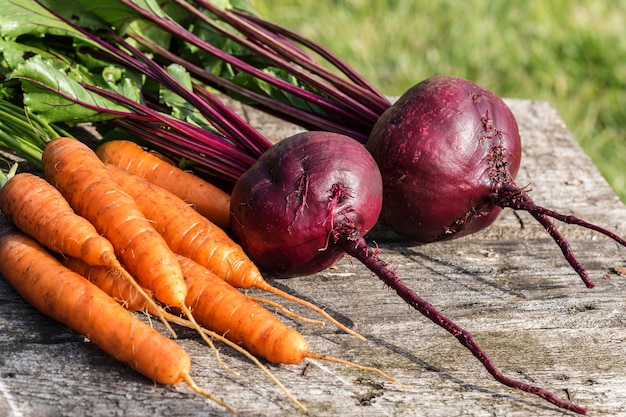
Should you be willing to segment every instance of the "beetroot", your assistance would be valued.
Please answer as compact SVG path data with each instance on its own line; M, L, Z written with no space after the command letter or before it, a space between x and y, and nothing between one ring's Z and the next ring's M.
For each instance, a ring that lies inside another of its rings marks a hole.
M322 132L305 132L277 143L262 155L251 168L239 178L231 194L232 230L253 261L263 270L283 277L307 275L326 269L344 255L342 248L334 242L335 236L346 231L365 235L377 222L382 204L382 181L376 162L362 145L344 135Z
M236 183L231 195L231 226L236 237L248 254L264 272L273 272L281 277L310 274L325 269L342 256L344 252L359 260L407 303L433 322L449 332L480 361L488 372L500 383L534 394L562 408L585 414L585 409L560 399L544 389L508 378L499 371L469 333L450 320L406 286L398 276L378 256L378 251L371 248L362 236L375 224L381 207L382 180L376 164L372 157L360 143L341 134L321 132L305 132L283 140L262 155Z
M515 117L502 99L492 92L467 80L450 76L436 76L423 81L408 90L399 100L383 113L374 126L366 145L378 163L383 177L383 199L382 220L400 235L419 243L427 243L461 237L478 231L492 224L504 207L527 211L544 226L560 247L566 258L590 289L593 285L586 272L574 256L569 245L554 226L549 217L598 231L625 245L626 241L611 232L572 216L566 216L536 205L525 191L516 185L514 180L519 169L521 156L521 142Z

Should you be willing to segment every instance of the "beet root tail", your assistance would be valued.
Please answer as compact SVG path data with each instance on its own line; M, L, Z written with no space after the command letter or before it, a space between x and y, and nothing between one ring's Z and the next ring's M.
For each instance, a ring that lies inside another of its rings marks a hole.
M404 284L395 272L391 270L385 262L379 259L369 246L363 237L348 233L336 236L337 242L347 254L361 261L364 265L378 276L385 284L391 288L407 303L433 322L450 333L479 360L484 367L493 377L497 381L507 386L533 394L559 407L582 415L586 414L586 409L561 399L554 394L542 388L524 383L507 377L496 367L488 356L477 343L471 334L446 317L433 306L424 300Z
M556 228L550 217L565 223L580 226L600 233L608 237L622 246L626 246L626 240L614 233L606 229L581 219L572 215L564 215L555 211L537 205L524 190L511 183L503 183L499 189L496 203L501 207L507 207L515 210L526 211L530 214L539 222L558 245L567 261L582 279L586 286L591 289L594 285L584 268L576 258L571 247L565 238Z

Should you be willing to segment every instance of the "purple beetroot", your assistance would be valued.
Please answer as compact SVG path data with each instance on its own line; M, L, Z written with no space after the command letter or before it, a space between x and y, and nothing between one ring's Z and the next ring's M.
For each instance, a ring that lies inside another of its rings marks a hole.
M567 259L589 288L594 286L586 272L576 259L568 243L556 229L549 217L595 230L626 246L626 241L611 232L572 216L566 216L536 205L525 191L515 184L521 157L521 142L515 117L502 99L492 92L467 80L450 76L436 76L423 81L411 88L383 113L374 126L366 145L379 165L383 179L383 197L382 220L400 235L419 243L428 243L461 237L478 231L492 224L504 207L527 211L540 222L557 243Z
M262 155L251 168L239 178L231 194L232 229L238 240L255 263L263 270L284 277L307 275L326 269L343 256L344 251L334 240L342 233L364 235L377 223L382 204L382 181L376 162L362 145L345 136L323 132L304 132L276 144Z
M270 272L283 277L311 274L325 269L346 253L361 262L391 288L406 302L426 317L449 332L478 359L493 377L502 384L534 394L562 408L585 414L585 409L560 399L544 389L508 378L499 371L469 333L450 320L406 286L398 276L377 255L377 251L369 247L363 236L376 223L382 203L382 179L375 161L360 143L341 134L322 132L305 132L283 140L264 153L236 183L231 194L231 226L236 238L253 261L265 272Z

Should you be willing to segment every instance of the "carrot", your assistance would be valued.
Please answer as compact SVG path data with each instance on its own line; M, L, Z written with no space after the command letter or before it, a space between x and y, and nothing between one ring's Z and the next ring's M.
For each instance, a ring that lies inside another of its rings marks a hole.
M197 386L190 375L191 361L189 356L178 344L162 335L121 306L101 290L79 275L60 264L46 249L33 239L13 228L3 225L0 235L0 272L24 299L43 314L63 324L86 337L105 352L156 382L162 384L173 385L183 381L195 392L212 400L234 413L234 409Z
M217 225L226 229L230 223L230 196L224 191L189 172L183 170L177 167L157 154L146 150L134 142L122 140L116 140L103 143L96 148L96 153L102 161L121 167L127 171L145 178L175 194L194 207L197 211Z
M158 310L163 310L157 305L154 306L141 297L134 287L128 284L126 280L122 279L116 271L102 266L89 265L82 260L74 257L65 257L59 260L64 266L77 273L99 288L107 294L114 300L130 311L144 311L155 316ZM151 294L150 290L143 290L150 296Z
M204 217L200 215L182 200L166 190L136 175L131 174L113 165L106 165L120 186L134 198L146 217L150 219L174 252L191 259L208 268L232 286L238 288L255 288L263 290L304 306L316 312L344 331L364 340L362 336L337 321L317 306L279 290L265 281L259 270L247 256L241 247L237 244L221 229Z
M154 314L151 306L137 293L135 288L129 285L126 281L122 279L113 271L105 267L88 265L79 259L73 258L66 258L61 261L68 268L84 277L94 284L127 309L133 311L146 311L151 314ZM203 330L208 336L225 344L247 357L269 377L297 406L306 411L306 409L284 386L258 359L245 349L224 337L212 331L203 328ZM173 323L190 328L195 328L195 326L180 317L164 311L163 314Z
M93 224L98 232L104 235L113 244L116 253L132 274L145 287L153 291L156 298L167 305L183 306L187 290L176 258L162 238L143 215L133 199L120 188L104 165L90 148L78 140L67 138L59 138L50 142L43 151L42 162L45 175L67 200L75 211Z
M0 175L0 209L15 226L51 250L61 254L79 258L91 265L103 265L115 270L130 283L134 286L138 293L155 308L156 304L127 272L118 261L111 243L105 238L101 236L89 221L75 213L60 192L44 179L30 173L23 173L15 174L16 164L7 175ZM168 329L175 337L175 333L161 314L157 314Z
M70 257L61 259L61 263L68 268L84 277L102 290L128 310L135 311L144 311L150 314L161 317L169 321L180 325L183 321L180 317L175 316L156 305L153 301L149 302L137 292L137 289L130 285L120 277L117 271L101 266L92 266L79 259ZM219 363L230 372L235 373L221 361L218 349L213 344L211 340L207 338L206 332L200 331L203 338L216 354ZM188 321L184 324L189 327Z
M207 268L183 256L177 256L189 290L187 302L193 309L199 323L217 333L223 334L232 341L243 346L252 353L274 363L287 364L298 364L306 358L323 360L343 364L367 371L374 372L403 387L405 386L379 369L361 365L338 358L309 351L308 344L300 333L286 325L270 312L221 279Z
M181 266L188 289L188 297L187 301L201 325L227 337L234 342L243 346L252 353L274 363L293 364L299 363L307 356L308 344L299 332L285 325L274 315L223 280L208 269L190 259L179 255L178 260Z
M98 232L104 235L112 243L116 254L140 284L152 291L156 299L164 303L181 309L191 322L195 323L192 313L185 304L187 290L180 266L174 254L162 237L143 214L131 196L122 190L105 165L87 145L72 138L58 138L48 143L42 155L42 164L45 175L67 200L75 211L93 224ZM211 344L199 327L198 333Z

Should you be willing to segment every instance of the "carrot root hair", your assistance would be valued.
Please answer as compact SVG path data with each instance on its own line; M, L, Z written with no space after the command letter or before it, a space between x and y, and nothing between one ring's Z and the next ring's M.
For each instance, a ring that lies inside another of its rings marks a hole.
M257 358L241 346L218 334L205 328L200 326L203 332L209 337L225 344L243 355L255 364L260 370L264 372L273 383L280 388L291 401L298 407L306 413L308 411L306 407L290 393L284 385L273 375L269 369L260 362L258 358ZM195 326L187 320L178 316L165 312L165 316L173 323L190 328L195 329Z
M146 302L158 317L172 337L176 339L177 338L177 334L163 315L163 309L158 306L152 297L150 297L134 278L119 262L116 257L106 257L105 260L107 264L106 266L110 268L118 274L122 278L126 280L138 293Z
M255 284L256 288L266 291L292 302L299 304L319 314L335 326L346 333L355 337L362 341L366 341L366 338L357 332L349 328L338 321L321 308L309 302L294 296L272 286L265 281L261 281Z
M273 301L266 298L248 295L246 296L256 302L266 304L276 309L290 317L291 317L304 323L319 325L323 326L326 324L322 321L313 319L302 316L290 310L278 303Z
M207 398L219 405L223 407L231 413L235 415L238 413L234 408L223 401L219 399L212 394L201 388L197 385L188 372L183 372L181 375L182 379L194 392Z
M307 357L311 359L315 359L327 361L345 365L364 371L377 373L379 375L404 389L411 389L411 387L402 383L396 379L387 374L378 368L362 365L339 358L331 356L308 352Z
M202 327L197 323L190 309L186 305L182 305L178 307L185 316L189 321L192 327L198 332L201 337L214 352L215 352L218 363L226 370L234 375L238 375L238 373L229 367L223 362L219 353L219 349L217 349Z

